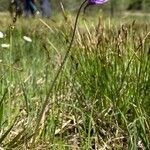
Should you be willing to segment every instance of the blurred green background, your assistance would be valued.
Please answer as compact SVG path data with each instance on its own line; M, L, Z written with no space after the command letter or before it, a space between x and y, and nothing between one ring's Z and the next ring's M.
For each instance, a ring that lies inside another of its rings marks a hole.
M117 15L117 12L124 11L128 11L128 10L132 11L136 11L137 10L143 12L150 12L150 0L110 0L109 4L106 4L108 5L102 7L102 9L104 9L110 11L110 12L115 14L116 13ZM64 6L66 9L74 11L74 10L78 9L78 8L80 4L83 0L51 0L52 6L53 13L54 12L59 12L60 10L60 3L61 1L64 5ZM0 0L0 11L7 11L8 9L9 4L10 0ZM37 6L39 2L39 1L40 0L36 0ZM95 10L100 8L94 7Z

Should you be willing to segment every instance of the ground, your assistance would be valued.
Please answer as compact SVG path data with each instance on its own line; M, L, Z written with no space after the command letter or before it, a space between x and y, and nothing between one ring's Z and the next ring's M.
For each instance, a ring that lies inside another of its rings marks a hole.
M150 28L149 15L141 14L143 15L128 14L110 19L107 14L92 16L81 15L72 47L66 63L58 78L54 83L54 88L50 91L50 87L62 62L68 47L72 34L75 16L71 14L64 16L60 14L50 19L42 19L37 17L28 19L19 18L15 24L12 24L12 20L7 13L0 13L0 31L4 33L4 38L0 39L0 45L5 44L10 46L6 48L0 47L0 145L0 149L55 149L59 150L68 149L94 149L98 150L117 149L129 149L133 150L140 149L150 149L150 113L149 109L150 101L150 54ZM40 118L42 108L47 113ZM25 40L24 36L25 36L32 40ZM46 105L43 104L47 101Z

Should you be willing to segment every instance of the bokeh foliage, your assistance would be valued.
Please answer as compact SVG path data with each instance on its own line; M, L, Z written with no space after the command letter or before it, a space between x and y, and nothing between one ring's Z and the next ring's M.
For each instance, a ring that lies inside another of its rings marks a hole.
M110 0L109 5L109 6L113 6L115 11L120 10L128 10L126 9L131 8L131 10L141 10L147 12L149 12L150 5L150 1L148 0L120 0L121 1L114 0ZM51 0L53 9L53 11L59 11L60 9L60 2L62 2L67 9L71 9L73 10L77 9L80 4L83 0ZM4 11L8 10L9 1L11 0L0 0L0 11ZM110 10L112 10L110 9L112 8L107 6L107 9ZM39 3L37 0L37 4Z

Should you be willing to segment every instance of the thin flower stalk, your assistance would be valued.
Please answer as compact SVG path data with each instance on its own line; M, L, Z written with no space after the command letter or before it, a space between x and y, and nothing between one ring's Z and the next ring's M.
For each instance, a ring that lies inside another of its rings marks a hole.
M77 13L74 26L72 37L70 43L63 60L57 72L56 71L56 75L53 81L52 82L51 86L50 86L46 97L41 111L39 115L39 118L37 120L35 130L32 141L31 147L33 147L35 142L36 136L37 136L39 132L39 128L41 124L41 122L44 122L46 117L46 115L48 111L49 103L49 99L50 97L55 84L66 62L69 55L70 54L74 39L77 26L79 16L82 9L84 5L84 4L88 3L87 4L84 9L85 11L86 6L93 5L97 5L106 3L109 0L87 0L83 1L79 8L79 9Z
M73 32L71 40L68 48L65 55L63 60L59 68L53 81L52 82L51 86L49 88L48 93L45 100L41 111L38 119L36 124L35 131L32 141L31 148L34 145L36 137L37 134L38 136L39 130L39 126L40 128L42 118L46 118L44 117L45 115L47 110L48 110L47 108L49 104L49 99L55 84L62 70L69 55L71 50L71 48L73 44L74 39L77 26L79 16L82 9L84 5L87 1L88 0L85 0L81 5L77 13L77 15L75 21Z

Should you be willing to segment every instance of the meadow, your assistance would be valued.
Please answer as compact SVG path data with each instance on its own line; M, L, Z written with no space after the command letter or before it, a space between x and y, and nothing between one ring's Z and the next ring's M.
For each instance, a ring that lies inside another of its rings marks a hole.
M6 48L0 47L0 149L26 149L75 150L81 149L86 150L120 150L124 149L129 150L146 150L150 149L150 57L150 16L121 16L117 18L110 18L106 15L87 16L81 15L80 18L71 52L50 94L49 91L50 86L61 64L70 41L75 17L71 14L66 17L59 15L54 18L41 20L40 18L28 19L19 18L15 25L11 25L11 20L8 14L0 14L0 31L4 33L4 38L0 38L0 45L6 43L10 46ZM39 122L39 118L42 108L48 94L48 104L44 107L46 113ZM24 40L23 36L31 37L31 41ZM38 131L35 129L38 125Z

